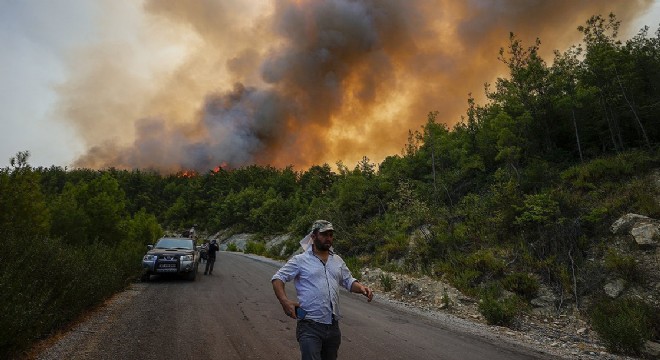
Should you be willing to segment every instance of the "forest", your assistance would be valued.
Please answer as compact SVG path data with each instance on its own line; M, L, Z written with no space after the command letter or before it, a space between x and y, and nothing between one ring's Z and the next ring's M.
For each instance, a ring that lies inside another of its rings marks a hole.
M485 86L488 101L480 105L469 95L462 121L450 128L442 122L440 111L431 111L421 129L410 129L401 153L389 156L377 165L366 157L356 164L318 164L303 170L254 165L239 168L165 174L146 169L76 169L29 166L29 150L16 154L0 172L0 304L0 358L17 354L139 278L145 247L167 232L179 232L195 224L204 232L255 233L265 241L274 235L293 234L291 242L269 252L255 243L256 252L273 257L293 253L314 219L330 219L337 230L335 248L355 271L364 265L396 271L442 277L467 294L482 299L489 322L508 326L544 283L562 297L577 299L572 306L591 318L612 351L637 355L645 340L660 338L660 309L636 299L603 299L593 292L609 274L620 273L632 282L644 282L630 258L607 251L611 223L628 212L660 219L660 191L647 176L660 168L660 27L652 34L647 26L631 39L618 40L619 21L613 16L593 16L578 28L583 41L544 60L539 54L541 40L526 45L514 34L494 58L507 66L509 74ZM609 258L597 268L588 258ZM502 288L514 293L514 297L500 299ZM623 319L614 325L605 321L616 317ZM593 300L581 304L586 295Z

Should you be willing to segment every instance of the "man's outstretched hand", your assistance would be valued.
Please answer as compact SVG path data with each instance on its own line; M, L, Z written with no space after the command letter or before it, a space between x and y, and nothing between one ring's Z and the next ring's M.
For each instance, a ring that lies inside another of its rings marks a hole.
M371 302L373 298L373 291L368 287L363 285L357 281L355 281L352 286L351 288L351 292L358 293L362 294L367 297L368 301Z

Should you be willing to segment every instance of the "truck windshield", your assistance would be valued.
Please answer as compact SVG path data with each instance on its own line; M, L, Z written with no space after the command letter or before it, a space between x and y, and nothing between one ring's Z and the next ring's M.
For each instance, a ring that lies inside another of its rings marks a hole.
M161 249L179 249L192 250L194 249L194 245L192 240L188 239L163 238L162 238L157 243L154 248Z

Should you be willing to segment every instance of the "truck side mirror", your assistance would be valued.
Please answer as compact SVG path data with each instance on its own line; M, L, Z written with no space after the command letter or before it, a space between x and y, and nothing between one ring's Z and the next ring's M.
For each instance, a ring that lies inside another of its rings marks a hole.
M150 244L148 246L147 244L147 249L150 250L152 250L154 246L155 245Z

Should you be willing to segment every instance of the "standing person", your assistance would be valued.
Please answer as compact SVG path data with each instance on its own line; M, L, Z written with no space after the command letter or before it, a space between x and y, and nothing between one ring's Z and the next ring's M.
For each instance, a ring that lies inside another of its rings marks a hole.
M203 243L201 247L200 253L202 262L206 262L206 261L208 257L209 244L209 240L207 238Z
M318 220L313 223L311 231L301 242L304 252L291 258L283 267L278 270L271 280L274 292L282 307L285 314L291 318L298 319L296 331L296 337L299 344L302 360L320 360L337 359L338 349L341 342L341 334L338 322L341 316L338 298L340 285L352 292L363 294L370 302L374 296L371 289L359 283L351 274L347 266L341 257L333 252L334 229L330 222L323 220ZM288 300L285 290L285 283L293 279L299 301Z
M214 265L216 258L216 252L219 251L219 246L217 242L217 240L213 239L209 245L207 252L207 258L205 270L204 275L208 275L207 274L211 275L213 271Z

